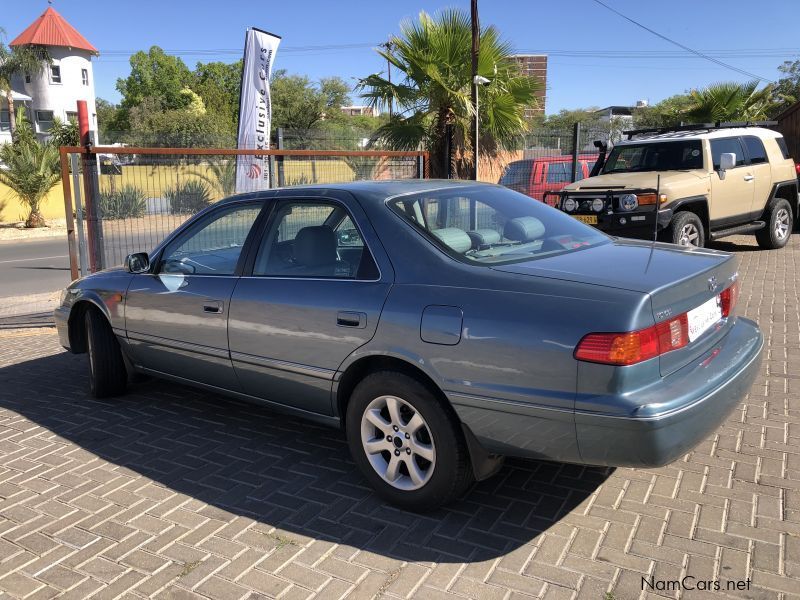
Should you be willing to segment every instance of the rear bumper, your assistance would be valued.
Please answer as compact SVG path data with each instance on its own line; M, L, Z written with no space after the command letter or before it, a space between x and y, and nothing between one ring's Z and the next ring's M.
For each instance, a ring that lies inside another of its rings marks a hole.
M69 307L59 306L54 311L54 319L59 338L59 342L66 350L71 351L69 336L69 329L68 324L70 308Z
M578 411L575 415L576 432L581 461L587 464L640 467L657 467L670 463L693 448L717 428L740 403L749 390L760 368L764 337L754 322L739 318L728 334L709 351L678 371L663 379L654 391L642 399L640 408L647 416L613 416ZM673 406L668 412L660 413L652 409L662 404ZM681 400L677 406L674 401L677 397Z

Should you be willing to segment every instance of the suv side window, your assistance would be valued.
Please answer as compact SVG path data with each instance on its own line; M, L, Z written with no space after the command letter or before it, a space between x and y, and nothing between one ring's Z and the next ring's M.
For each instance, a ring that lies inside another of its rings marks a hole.
M764 146L761 140L754 136L745 136L743 140L748 152L751 164L758 164L767 163L768 161Z
M784 159L789 159L790 155L784 137L777 137L775 139L782 153Z
M736 157L736 162L735 166L738 167L745 165L745 159L743 147L737 137L731 138L722 138L710 140L713 165L714 170L718 171L720 168L720 158L722 153L735 153Z

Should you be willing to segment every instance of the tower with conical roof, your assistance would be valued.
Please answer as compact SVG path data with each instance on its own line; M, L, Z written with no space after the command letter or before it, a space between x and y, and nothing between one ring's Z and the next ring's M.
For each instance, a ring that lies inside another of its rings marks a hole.
M52 61L40 74L20 74L12 84L13 89L31 98L26 103L29 108L29 117L37 133L42 137L46 137L56 116L64 122L71 118L77 119L77 100L86 100L90 121L90 129L97 130L95 89L91 58L99 54L98 50L60 15L51 5L29 26L9 43L10 47L29 46L45 47Z

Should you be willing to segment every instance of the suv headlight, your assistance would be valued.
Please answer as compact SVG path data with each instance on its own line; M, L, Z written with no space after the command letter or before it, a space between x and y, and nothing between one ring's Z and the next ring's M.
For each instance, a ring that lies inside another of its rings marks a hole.
M626 211L632 211L636 209L639 205L637 196L634 194L625 194L619 197L619 205L621 210Z
M563 203L563 207L565 211L570 212L571 212L575 211L577 207L577 203L574 199L570 198L566 198Z

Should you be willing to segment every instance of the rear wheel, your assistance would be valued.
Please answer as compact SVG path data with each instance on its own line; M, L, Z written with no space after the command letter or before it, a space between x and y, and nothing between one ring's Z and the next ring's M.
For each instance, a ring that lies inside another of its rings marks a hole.
M782 198L774 198L768 206L765 212L766 227L756 232L755 236L760 247L766 249L779 249L786 245L789 239L793 226L793 218L791 206L788 201Z
M472 473L467 450L456 419L451 416L436 396L421 382L405 374L392 371L383 371L369 375L355 387L347 407L346 426L348 441L352 456L364 476L379 495L391 503L412 511L428 511L453 501L472 482Z
M664 241L683 246L702 247L705 245L705 232L702 221L699 216L692 212L686 211L681 211L673 216L670 226L665 230Z
M90 388L92 395L98 398L102 398L120 395L127 389L127 374L119 343L108 322L97 310L91 309L85 313L85 320L87 351L90 373Z

